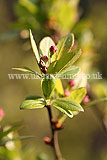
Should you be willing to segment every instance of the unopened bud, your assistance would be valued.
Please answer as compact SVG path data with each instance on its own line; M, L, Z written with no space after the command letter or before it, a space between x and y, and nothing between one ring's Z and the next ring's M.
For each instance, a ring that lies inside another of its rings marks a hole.
M40 61L44 61L46 63L48 61L48 57L46 56L42 56L40 59Z
M44 74L46 74L46 72L48 68L49 67L45 66L41 69Z
M68 97L70 94L71 93L67 90L65 90L64 93L65 97Z
M44 60L43 62L42 59L39 63L39 67L42 68L45 66Z
M74 85L75 87L75 81L73 80L69 80L68 84L73 87Z
M83 100L83 103L86 104L89 102L90 102L89 96L87 95L86 95Z
M44 141L46 144L50 144L51 143L51 139L48 137L44 137Z
M0 119L3 119L4 115L4 112L2 108L0 108Z
M50 56L51 58L53 54L56 53L57 49L57 47L55 46L51 46L50 49Z

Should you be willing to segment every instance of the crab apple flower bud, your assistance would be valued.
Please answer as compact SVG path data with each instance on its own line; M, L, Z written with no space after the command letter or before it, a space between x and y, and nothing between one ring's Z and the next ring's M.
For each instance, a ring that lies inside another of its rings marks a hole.
M55 46L51 46L50 48L50 52L54 51L55 54L57 50L57 47Z
M41 68L46 64L42 61L39 62L39 67Z
M42 56L40 59L40 61L44 61L46 63L48 61L48 57L46 56Z
M2 108L0 108L0 118L1 120L4 116L4 112Z
M56 53L57 49L57 47L55 46L51 46L50 49L50 56L51 58L53 54Z
M65 90L64 93L65 97L68 97L70 94L71 93L67 90Z
M46 74L46 72L48 68L49 67L45 66L41 69L44 74Z
M51 139L49 137L45 137L44 140L44 141L46 144L50 144L51 143Z
M74 85L75 87L75 81L73 80L69 80L68 84L73 87Z
M86 95L83 100L83 103L86 104L89 102L90 102L89 96L87 95Z

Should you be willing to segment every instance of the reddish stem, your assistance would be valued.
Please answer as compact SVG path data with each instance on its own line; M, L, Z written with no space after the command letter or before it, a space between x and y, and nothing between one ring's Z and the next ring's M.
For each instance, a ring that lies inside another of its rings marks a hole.
M55 124L52 119L52 113L50 105L46 105L46 107L48 111L50 123L50 125L52 133L51 145L53 148L56 158L56 160L62 160L62 156L60 150L58 141L58 137L56 128Z

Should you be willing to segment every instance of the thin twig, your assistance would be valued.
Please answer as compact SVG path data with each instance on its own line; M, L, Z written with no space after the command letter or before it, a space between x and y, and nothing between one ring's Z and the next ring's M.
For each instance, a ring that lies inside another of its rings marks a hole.
M52 134L51 145L53 148L56 158L56 160L62 160L62 156L60 150L58 141L58 137L56 128L55 123L54 124L52 117L53 119L52 114L52 113L50 105L46 105L46 107L48 111L50 123L51 130Z

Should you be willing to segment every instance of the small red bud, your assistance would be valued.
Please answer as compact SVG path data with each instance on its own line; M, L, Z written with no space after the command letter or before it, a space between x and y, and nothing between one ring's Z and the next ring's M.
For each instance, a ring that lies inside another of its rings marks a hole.
M51 143L51 139L48 137L44 137L44 141L46 144L50 144Z
M48 61L48 57L47 56L43 56L40 58L40 62L42 60L46 63Z
M1 120L4 116L4 112L2 108L0 108L0 118Z
M71 93L67 90L65 90L64 93L65 97L68 97L70 94Z
M55 123L56 126L58 124L58 120L56 120Z
M50 52L55 53L56 53L57 49L57 47L55 46L51 46L50 48Z
M43 73L46 73L47 69L47 66L46 68L45 64L48 60L48 57L47 56L43 56L40 58L39 67L41 68L43 69L41 69Z
M75 81L73 80L69 80L68 84L73 87L74 85L75 87Z
M44 61L40 60L39 65L40 68L43 68L45 65Z
M89 102L90 102L89 96L87 95L86 95L83 100L83 103L86 104Z
M46 72L48 68L49 67L45 66L41 69L44 74L46 74Z

